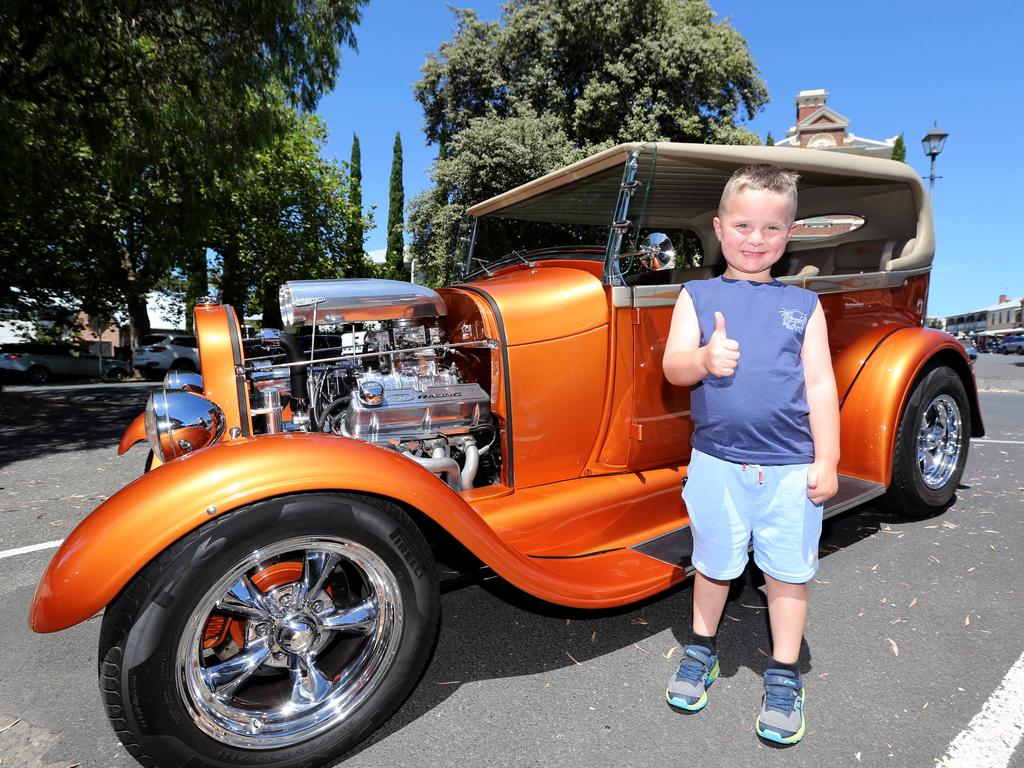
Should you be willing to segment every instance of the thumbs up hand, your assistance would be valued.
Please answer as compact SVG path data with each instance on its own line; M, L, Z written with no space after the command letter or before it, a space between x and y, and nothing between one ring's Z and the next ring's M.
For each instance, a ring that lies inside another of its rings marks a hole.
M703 350L703 359L704 365L709 374L720 377L733 376L740 356L738 342L727 337L725 319L721 312L714 312L715 320L715 330Z

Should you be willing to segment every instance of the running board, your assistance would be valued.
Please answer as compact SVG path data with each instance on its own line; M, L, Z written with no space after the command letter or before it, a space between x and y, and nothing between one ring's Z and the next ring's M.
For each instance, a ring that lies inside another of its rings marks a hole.
M688 525L636 545L629 548L635 551L674 566L688 571L692 570L691 561L693 546L692 535ZM840 475L838 493L826 503L823 515L823 520L882 495L886 489L884 485Z

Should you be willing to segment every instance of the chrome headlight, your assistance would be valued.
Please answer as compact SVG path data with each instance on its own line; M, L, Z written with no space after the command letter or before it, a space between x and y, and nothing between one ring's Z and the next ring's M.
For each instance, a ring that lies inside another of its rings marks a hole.
M165 376L163 383L164 390L180 390L202 394L203 390L203 380L201 375L193 372L177 370L170 370Z
M202 395L191 392L163 389L151 394L146 406L145 419L147 439L154 452L164 463L213 443L223 435L225 424L224 414L220 407Z

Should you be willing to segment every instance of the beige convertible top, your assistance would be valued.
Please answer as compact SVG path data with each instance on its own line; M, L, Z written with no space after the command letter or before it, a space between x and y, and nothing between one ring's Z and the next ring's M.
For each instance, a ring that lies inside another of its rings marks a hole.
M471 207L468 212L475 217L493 216L564 223L609 224L626 161L631 152L639 150L638 181L653 180L644 199L639 192L629 206L631 220L642 214L642 226L648 229L690 228L707 240L723 187L735 168L750 164L772 163L800 172L798 218L851 213L866 220L862 227L842 238L842 242L900 241L902 250L882 268L886 271L913 269L930 265L935 251L931 213L923 183L914 170L904 163L829 151L779 147L706 145L674 143L629 143L613 147ZM790 249L812 248L794 242Z

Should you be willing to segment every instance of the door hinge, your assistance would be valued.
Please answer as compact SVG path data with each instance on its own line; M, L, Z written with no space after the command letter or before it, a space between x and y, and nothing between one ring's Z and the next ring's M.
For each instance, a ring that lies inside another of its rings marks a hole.
M636 326L636 325L640 325L640 309L634 306L633 311L632 324Z
M631 422L629 435L630 439L634 439L641 442L643 441L643 425L635 422Z

